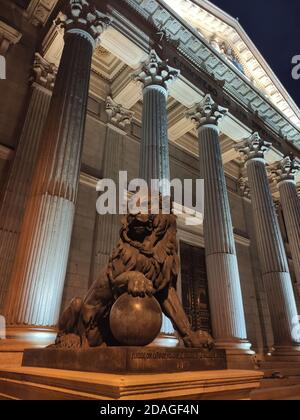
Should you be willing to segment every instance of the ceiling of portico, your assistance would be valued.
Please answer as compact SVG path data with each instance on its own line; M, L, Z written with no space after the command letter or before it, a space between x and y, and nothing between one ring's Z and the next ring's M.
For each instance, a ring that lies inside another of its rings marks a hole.
M99 75L102 78L108 81L113 82L122 71L126 69L127 65L121 60L101 45L99 43L94 52L92 62L92 71ZM53 25L51 29L45 38L43 44L43 54L45 59L58 67L60 62L61 57L64 46L63 31Z

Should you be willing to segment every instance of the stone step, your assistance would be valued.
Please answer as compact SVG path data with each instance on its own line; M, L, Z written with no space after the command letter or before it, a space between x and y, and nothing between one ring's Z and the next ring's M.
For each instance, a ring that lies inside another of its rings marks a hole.
M300 384L297 385L289 386L274 387L264 388L257 390L253 391L251 394L251 400L255 401L256 400L300 400Z
M101 399L96 395L91 394L93 393L82 393L65 389L61 387L49 386L42 384L21 380L14 378L0 378L0 399L5 400L97 400Z
M259 388L263 376L261 372L228 370L224 371L196 372L188 372L164 374L123 375L79 372L48 369L19 367L21 368L0 368L0 398L5 399L34 400L76 400L80 399L97 400L154 400L165 399L173 400L177 399L214 400L239 400L250 399L250 393L254 390Z
M271 377L274 372L277 372L286 377L295 376L300 376L300 363L291 361L292 362L285 362L279 361L277 362L263 362L260 367L260 371L261 370L265 373L265 377Z
M21 366L23 357L23 352L13 351L15 352L9 351L4 351L6 352L0 351L0 367L8 367L17 366L17 367Z
M291 386L300 385L300 377L296 376L297 377L290 377L279 379L263 379L261 383L261 389L280 388L286 386L286 387Z

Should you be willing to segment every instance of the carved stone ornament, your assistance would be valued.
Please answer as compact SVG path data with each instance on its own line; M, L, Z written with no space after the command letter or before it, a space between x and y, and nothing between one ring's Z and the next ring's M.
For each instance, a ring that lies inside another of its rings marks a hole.
M246 162L247 161L253 159L264 159L265 153L269 150L272 145L273 144L262 139L256 131L249 138L244 140L236 145L235 149L239 152Z
M0 55L5 56L9 49L11 45L15 45L16 44L20 41L22 37L22 33L21 33L14 28L3 21L2 21L0 17Z
M249 184L248 180L249 179L245 177L241 177L239 180L239 187L241 194L243 197L251 200L251 193Z
M227 114L228 110L222 107L215 103L211 96L212 95L207 94L203 100L192 109L186 113L186 117L191 119L195 124L197 129L204 125L212 124L213 125L218 125L222 118Z
M65 34L72 33L77 33L87 37L92 43L95 48L96 42L103 32L112 23L112 18L97 10L93 1L83 0L70 0L63 14L57 19L56 24L65 29Z
M133 76L134 79L143 83L145 87L156 85L161 86L167 90L171 83L175 81L180 75L180 71L168 66L167 61L162 61L157 54L155 50L151 50L149 57L147 61L143 63L141 69L136 73Z
M36 83L49 90L53 90L58 69L55 65L50 63L46 60L38 53L36 53L34 62L33 67L33 71L34 75L33 80Z
M119 127L123 129L128 125L130 125L132 121L134 114L135 113L125 108L118 104L109 96L106 101L106 112L108 116L110 122Z
M295 176L300 170L300 165L296 160L295 156L292 154L290 154L280 161L275 163L269 167L269 169L271 173L272 180L278 183L284 181L295 181Z

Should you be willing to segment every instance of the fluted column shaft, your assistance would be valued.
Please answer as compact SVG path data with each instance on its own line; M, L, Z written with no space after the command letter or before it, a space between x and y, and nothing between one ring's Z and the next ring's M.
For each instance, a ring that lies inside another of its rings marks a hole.
M34 83L31 88L31 96L25 121L19 143L10 172L8 181L6 185L0 211L0 313L2 313L4 307L15 255L23 219L25 205L29 192L34 169L36 162L40 137L47 115L51 98L51 90L44 88L39 83Z
M217 125L207 124L200 126L198 133L199 139L200 174L205 183L205 192L204 233L210 302L213 330L213 334L217 344L224 348L242 348L249 349L250 345L246 340L247 336L241 288L236 253L230 209L226 183L219 140L219 131Z
M297 190L296 186L295 181L291 180L283 180L278 185L280 193L280 198L289 241L293 262L297 282L296 286L300 297L300 200L297 194Z
M168 182L170 178L169 141L168 143L167 120L167 104L168 92L164 87L157 85L151 85L144 88L143 93L143 106L142 129L142 138L140 154L140 166L139 177L148 183L148 188L151 188L151 181L156 179L161 181L160 192L163 196L170 196L170 188ZM174 329L170 321L163 313L163 321L161 331L162 334L174 334Z
M143 107L142 130L142 139L140 157L140 178L146 180L149 186L151 186L151 179L166 180L170 180L169 145L168 146L167 123L167 91L164 87L157 85L152 85L144 88L143 93ZM169 191L165 191L164 192L169 193Z
M92 275L90 279L90 284L93 284L101 269L107 265L112 251L118 242L120 229L120 215L116 214L97 215L95 229L96 234L93 251L94 267ZM117 184L119 176L119 171L124 169L123 166L125 147L125 137L126 133L122 134L120 130L116 130L110 127L107 127L104 158L103 177L114 180Z
M168 87L179 75L179 71L169 66L166 61L162 61L155 51L151 50L148 60L144 62L141 68L135 75L135 79L143 84L143 105L142 130L140 156L140 167L139 176L147 182L150 190L152 180L156 180L160 181L160 193L164 196L170 196L170 171L169 150L167 124L167 109Z
M266 152L270 149L271 144L260 138L259 133L254 133L250 138L243 141L236 147L245 158L250 188L254 221L262 275L264 284L267 294L274 337L274 345L277 353L293 350L300 350L299 344L300 340L297 336L299 325L296 303L283 240L273 201L266 169L266 165L264 157Z
M72 31L66 35L64 48L47 119L42 137L38 160L34 176L29 200L25 211L25 215L12 276L11 286L6 309L6 315L9 324L40 325L44 326L56 324L59 314L67 265L72 230L79 178L90 74L93 46L84 31Z
M210 304L213 333L217 346L225 349L232 354L239 352L250 354L251 344L247 341L247 336L242 294L235 245L231 215L225 175L222 159L220 144L218 123L226 114L228 110L215 103L210 95L206 95L202 102L196 105L194 109L188 111L187 115L195 124L198 131L199 147L200 176L204 181L205 190L204 203L204 235Z

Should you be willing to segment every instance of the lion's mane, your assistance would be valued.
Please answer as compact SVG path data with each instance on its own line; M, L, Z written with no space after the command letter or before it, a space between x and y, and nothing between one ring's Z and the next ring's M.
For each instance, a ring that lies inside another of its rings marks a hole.
M145 277L152 281L157 292L171 285L175 288L179 270L179 265L178 250L176 238L177 227L176 224L176 217L172 214L166 215L162 214L150 216L152 219L152 227L151 231L144 242L134 241L131 237L129 218L135 216L127 216L122 221L122 227L120 233L120 240L117 247L113 252L108 265L108 275L113 287L115 278L121 273L127 271L137 271L143 273Z

